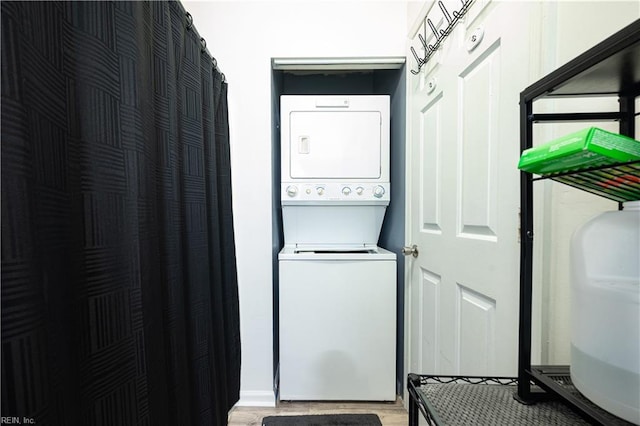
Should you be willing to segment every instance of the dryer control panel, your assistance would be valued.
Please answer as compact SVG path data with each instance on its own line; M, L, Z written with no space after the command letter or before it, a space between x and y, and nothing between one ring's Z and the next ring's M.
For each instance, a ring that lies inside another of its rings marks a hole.
M281 184L281 200L283 205L293 202L319 202L317 201L327 202L336 201L354 203L380 204L380 202L388 205L390 198L390 183L353 182L336 182L324 183L320 182L308 183L289 182Z

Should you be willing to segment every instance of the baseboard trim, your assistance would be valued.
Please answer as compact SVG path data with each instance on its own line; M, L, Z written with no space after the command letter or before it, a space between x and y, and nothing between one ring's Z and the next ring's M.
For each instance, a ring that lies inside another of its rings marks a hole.
M240 391L240 400L234 406L265 407L275 407L276 405L275 395L274 395L273 391Z

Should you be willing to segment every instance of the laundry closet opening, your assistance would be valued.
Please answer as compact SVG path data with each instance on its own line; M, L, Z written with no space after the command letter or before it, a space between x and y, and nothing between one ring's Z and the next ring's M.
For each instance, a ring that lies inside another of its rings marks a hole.
M391 195L381 228L378 245L397 255L396 279L396 393L401 395L404 384L403 360L404 322L404 258L401 253L405 238L405 134L406 120L405 57L379 58L272 58L271 106L272 128L272 224L273 232L272 251L273 273L274 392L278 391L280 357L279 348L280 339L279 282L278 254L284 245L284 237L281 201L280 96L287 95L388 95L390 99L390 134L389 171ZM323 250L313 249L306 252L301 248L300 253L310 256L330 255L335 249ZM351 247L346 254L353 256L365 256L370 254L366 248Z

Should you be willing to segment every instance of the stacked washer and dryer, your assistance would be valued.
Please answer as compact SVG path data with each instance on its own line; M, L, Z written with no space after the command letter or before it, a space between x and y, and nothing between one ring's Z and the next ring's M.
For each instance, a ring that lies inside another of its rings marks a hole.
M396 255L377 246L385 212L390 200L389 158L390 148L390 96L285 96L281 97L281 192L284 238L284 246L279 255L279 400L349 400L394 401L396 397Z

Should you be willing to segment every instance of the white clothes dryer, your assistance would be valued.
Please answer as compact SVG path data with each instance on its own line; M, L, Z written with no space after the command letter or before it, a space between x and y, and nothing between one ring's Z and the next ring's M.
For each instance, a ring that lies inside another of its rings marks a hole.
M285 95L281 98L281 178L283 185L290 183L336 181L378 183L389 182L390 124L390 97L386 95L356 96L331 96Z
M328 96L286 95L281 97L281 198L285 246L306 245L334 245L377 244L385 212L390 200L389 163L389 143L390 99L388 95L363 96Z

